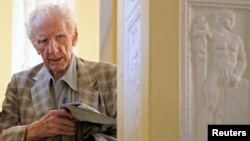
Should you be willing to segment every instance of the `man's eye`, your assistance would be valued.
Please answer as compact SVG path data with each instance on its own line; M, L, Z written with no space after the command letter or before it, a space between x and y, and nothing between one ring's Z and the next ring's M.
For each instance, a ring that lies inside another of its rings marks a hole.
M41 39L43 40L39 40L38 43L44 43L48 40L46 39Z
M63 38L65 36L63 34L59 34L58 36L57 34L57 38Z

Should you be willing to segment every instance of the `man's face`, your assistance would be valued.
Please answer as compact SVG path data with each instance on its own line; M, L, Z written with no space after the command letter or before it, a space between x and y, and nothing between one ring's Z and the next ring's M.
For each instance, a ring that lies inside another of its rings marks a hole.
M227 30L232 30L234 27L234 23L235 25L234 20L234 15L225 15L228 17L225 17L224 22L225 28L229 29Z
M74 32L69 30L65 23L61 18L60 16L51 16L46 18L40 17L36 18L32 23L32 27L31 40L37 51L42 57L44 63L47 68L53 72L60 72L66 70L71 60L71 57L73 49L77 41L77 31Z

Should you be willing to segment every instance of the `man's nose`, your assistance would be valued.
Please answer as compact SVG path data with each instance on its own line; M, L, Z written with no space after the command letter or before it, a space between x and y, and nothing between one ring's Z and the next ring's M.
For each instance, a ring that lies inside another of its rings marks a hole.
M58 44L55 40L51 40L49 44L48 51L48 53L52 54L56 54L58 51Z

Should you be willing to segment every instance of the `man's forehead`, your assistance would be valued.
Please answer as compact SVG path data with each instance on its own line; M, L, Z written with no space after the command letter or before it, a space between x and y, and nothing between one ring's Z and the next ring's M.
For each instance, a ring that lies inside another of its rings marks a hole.
M63 19L63 17L58 14L52 13L54 14L47 15L49 14L39 14L35 16L30 20L30 24L35 27L37 27L47 25L57 25L57 26L61 24L64 24Z
M33 30L34 30L34 32L42 34L51 34L49 33L58 34L59 32L63 33L66 28L65 24L62 20L58 19L49 19L45 18L47 19L38 19L33 21L31 25Z
M52 32L42 30L41 32L37 32L35 33L36 35L36 39L43 39L48 37L49 36L53 36L62 35L66 33L63 31L50 31Z

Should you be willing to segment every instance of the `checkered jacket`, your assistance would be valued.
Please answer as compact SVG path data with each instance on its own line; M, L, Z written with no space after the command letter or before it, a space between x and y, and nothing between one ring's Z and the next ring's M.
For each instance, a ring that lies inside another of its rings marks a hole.
M34 121L39 119L46 114L49 110L53 109L53 104L52 99L49 93L49 85L46 78L44 73L41 71L43 67L45 67L43 63L28 70L17 73L13 75L11 80L8 85L5 98L2 107L2 111L0 114L0 131L3 131L0 137L0 141L23 141L25 136L27 125ZM81 102L85 103L101 112L109 117L116 118L117 110L117 93L116 89L117 85L116 74L116 66L112 64L108 63L100 62L99 63L95 62L87 61L80 58L76 58L76 62L78 90L77 93L79 96Z

